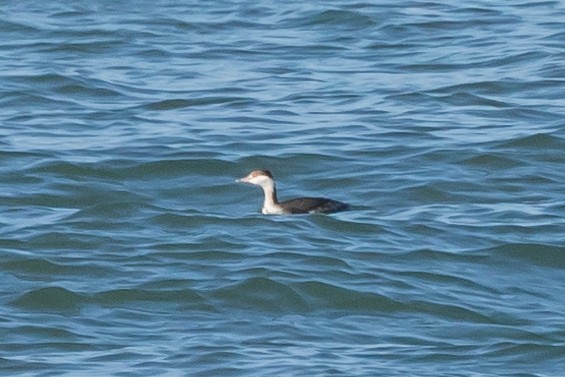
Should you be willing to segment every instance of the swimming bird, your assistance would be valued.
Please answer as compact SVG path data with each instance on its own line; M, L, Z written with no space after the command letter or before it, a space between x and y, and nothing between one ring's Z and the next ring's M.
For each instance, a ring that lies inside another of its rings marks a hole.
M246 176L235 181L260 186L264 192L264 200L262 210L262 214L275 214L279 215L290 214L323 213L328 213L346 210L350 207L346 204L335 200L318 197L306 197L293 199L281 202L279 202L277 198L275 182L271 173L269 170L254 170Z

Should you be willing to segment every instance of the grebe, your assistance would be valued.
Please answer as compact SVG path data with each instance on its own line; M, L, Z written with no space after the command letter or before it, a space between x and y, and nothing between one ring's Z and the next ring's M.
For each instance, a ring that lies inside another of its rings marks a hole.
M281 202L277 200L275 183L272 174L267 170L254 170L245 177L235 181L242 182L260 186L264 192L264 201L262 209L262 214L294 214L317 213L328 213L340 211L348 209L348 205L344 203L330 199L324 198L312 198L308 197L302 198L298 198Z

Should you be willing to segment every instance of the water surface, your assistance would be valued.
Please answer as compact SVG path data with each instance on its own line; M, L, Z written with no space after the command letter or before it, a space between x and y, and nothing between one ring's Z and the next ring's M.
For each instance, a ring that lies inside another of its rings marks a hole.
M564 5L562 1L450 2L249 2L103 1L91 2L7 2L0 10L0 188L0 367L3 375L68 376L558 376L565 370L565 126ZM276 177L281 199L319 194L352 204L353 210L331 215L274 217L260 215L261 191L233 182L255 168L269 168Z

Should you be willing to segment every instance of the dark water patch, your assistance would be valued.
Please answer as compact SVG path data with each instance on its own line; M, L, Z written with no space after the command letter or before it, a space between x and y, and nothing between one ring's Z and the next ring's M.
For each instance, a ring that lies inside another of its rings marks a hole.
M269 312L302 312L309 309L309 303L303 299L302 295L290 286L268 278L258 278L248 279L230 286L219 289L210 294L214 299L222 301L222 306L243 309L250 309Z
M133 201L124 199L120 200L115 198L108 198L101 203L85 203L84 208L67 218L67 222L74 223L84 221L89 221L93 219L97 219L103 216L108 224L116 224L127 219L131 220L137 216L145 215L148 213L153 212L156 208L152 206L149 206L137 200Z
M538 68L536 72L539 76L549 80L558 80L565 77L565 67L563 67L558 63L548 63ZM556 89L553 96L555 101L558 101L559 91Z
M33 75L26 75L12 76L11 81L17 82L21 84L27 83L31 83L39 87L47 88L52 87L63 86L63 85L75 83L76 82L65 75L49 72L51 73L45 73Z
M557 1L526 1L515 5L517 8L530 9L540 8L545 9L549 8L552 9L559 5L561 3Z
M421 103L423 102L435 105L447 104L460 107L467 106L479 106L497 108L506 108L511 106L510 104L502 101L494 100L469 93L461 92L449 92L449 94L444 95L440 95L434 91L431 91L426 93L416 92L389 96L389 99L405 101L409 103ZM435 64L433 70L442 69L442 67ZM418 69L422 69L421 65Z
M508 157L498 153L490 153L488 154L483 154L472 157L464 160L460 162L461 164L488 169L496 170L505 169L510 169L522 166L522 162L513 158Z
M64 85L58 88L57 87L57 92L63 95L71 97L75 99L82 97L83 99L87 98L92 101L92 97L97 97L105 100L106 101L111 101L112 96L114 99L121 98L121 93L110 89L97 87L93 87L92 83L86 84L88 85L82 84Z
M305 281L307 282L294 283L293 286L300 291L301 296L305 298L311 309L320 311L333 310L352 313L373 312L381 312L402 311L406 309L405 305L378 293L358 291L341 287L328 283L317 281Z
M306 23L306 25L320 26L325 25L329 25L349 28L360 29L374 26L375 24L372 18L359 12L334 9L336 10L326 10L311 17Z
M136 55L140 57L140 58L159 59L167 59L170 55L170 53L163 49L153 48L146 48L137 52ZM163 102L161 105L161 109L166 110L164 109L171 108L176 108L174 107L168 107L167 105L171 106L175 100L171 100L169 104L165 104ZM181 107L187 107L185 106L178 106Z
M329 269L335 272L340 271L352 271L352 266L338 255L332 257L332 254L312 255L306 254L301 251L293 252L276 251L268 254L261 258L259 264L263 259L265 262L273 260L283 262L292 266L296 265L301 266L306 269L313 269L322 270Z
M527 263L545 267L561 269L565 268L565 247L559 246L539 244L517 243L513 244L507 244L481 251L505 259L522 261ZM564 243L565 241L565 236L561 238ZM557 238L555 241L558 242Z
M205 301L202 296L195 292L187 289L181 290L152 290L135 288L125 289L119 289L97 293L93 295L92 302L102 306L107 306L111 307L129 305L144 307L152 306L156 305L160 306L164 303L168 303L174 305L189 305L204 308L206 308Z
M101 169L96 164L82 163L78 163L60 160L45 160L35 164L27 169L27 174L34 174L38 176L42 176L49 174L58 175L64 177L74 177L83 179L86 178L96 178L102 180L106 179L113 180L117 177L107 174L111 172L107 169Z
M107 40L76 41L72 42L66 41L62 43L52 44L47 47L45 53L61 54L70 54L80 56L86 55L87 56L91 55L96 56L107 53L112 53L123 46L124 42L120 40L111 39Z
M67 343L69 349L72 348L70 343L82 340L83 336L67 329L37 325L28 325L24 326L19 326L13 329L17 335L15 338L26 337L32 337L36 339L44 339L49 340L52 344L55 342L60 342L59 344L64 344L63 342Z
M93 263L87 264L83 262L72 262L66 261L62 264L44 259L30 258L32 259L21 259L0 263L3 269L20 276L30 276L41 279L44 281L51 281L55 275L59 278L69 276L108 276L115 271L109 268L98 266Z
M115 86L108 82L102 80L91 78L87 78L74 75L66 75L49 72L47 73L32 75L25 75L11 76L10 81L21 86L28 85L33 85L36 90L41 89L44 93L48 93L52 96L56 94L60 94L75 99L79 96L84 100L90 101L93 97L110 101L122 96L122 92L118 90L119 86Z
M446 86L429 91L430 94L448 94L460 92L469 93L480 96L495 97L514 97L519 93L523 93L526 97L539 96L545 98L549 94L553 93L557 94L563 90L558 80L548 80L520 81L507 79L494 81L486 80L475 81Z
M7 173L14 173L23 171L29 166L34 164L39 160L49 158L50 156L49 154L37 152L27 151L23 151L9 150L7 145L5 150L0 150L0 159L4 162L5 166L10 166L12 171L11 172L6 169L2 169Z
M496 9L492 9L480 6L480 4L474 4L471 6L467 6L463 5L462 7L450 7L445 9L446 13L462 14L476 15L482 17L486 16L499 17L504 15L504 12Z
M154 257L160 260L187 261L212 262L214 261L218 263L227 262L235 262L243 260L241 253L221 251L224 249L234 249L241 248L241 245L237 245L233 247L229 248L222 247L222 245L227 245L231 243L214 238L209 242L198 242L193 245L187 244L175 247L175 251L162 251L161 246L157 247L159 253Z
M415 43L399 42L395 43L387 40L372 42L365 47L368 50L384 51L399 52L403 52L408 50L417 48L419 44ZM394 66L395 70L399 69Z
M216 97L211 97L187 99L173 99L165 100L144 105L148 110L161 111L172 110L200 106L221 105L240 106L249 104L253 101L249 98L241 97L222 97L214 96Z
M555 135L544 133L535 134L513 139L498 145L499 148L520 149L533 149L542 151L553 150L561 151L565 150L565 139L559 137Z
M533 124L540 123L544 124L556 122L560 122L562 120L562 116L558 113L546 107L542 107L538 106L534 107L525 107L511 106L513 107L502 109L472 109L468 110L468 114L472 116L476 116L480 118L487 118L495 122L500 119L506 121L510 120L514 122L525 124ZM550 127L551 130L554 127Z
M503 183L508 186L515 185L517 189L525 191L533 191L536 186L540 186L540 189L544 188L548 188L551 186L559 187L560 182L542 171L541 171L536 175L531 175L527 174L519 175L519 174L508 176L501 177L498 183ZM528 183L527 189L529 190L524 190L524 183ZM538 199L544 200L540 193Z
M93 221L98 224L102 216L102 222L106 221L109 224L115 224L127 219L131 220L138 216L145 216L155 211L156 207L145 204L142 199L137 196L133 201L129 192L112 191L110 193L103 195L98 199L85 198L81 209L67 219L71 223L76 224L87 221Z
M442 100L456 106L483 106L488 107L501 108L510 106L509 104L501 101L497 101L467 93L454 93L449 95L442 98Z
M51 367L50 363L44 362L24 360L20 360L13 358L6 358L0 357L0 370L1 370L7 373L13 373L16 375L21 374L22 370L26 370L28 372L35 371L39 373Z
M431 106L437 106L441 104L441 99L439 99L435 96L422 92L411 92L407 93L403 93L390 95L385 99L392 101L398 101L402 103L411 104L418 104L420 105L425 104Z
M555 32L551 32L544 36L540 38L541 40L546 41L554 41L558 43L556 47L561 45L561 42L565 36L565 32L559 30L560 25L556 25ZM561 76L555 76L558 77L563 77Z
M496 344L496 350L488 353L490 356L503 359L517 366L525 367L529 367L532 363L541 361L545 363L549 363L548 368L551 369L555 367L559 368L559 364L562 364L563 349L561 345L557 344L525 342L516 343L506 342L504 343Z
M61 287L57 287L53 287L41 288L32 290L22 295L18 298L10 302L10 305L26 310L60 313L76 313L80 308L80 307L88 302L88 297L73 292Z
M414 271L396 272L399 276L409 276L415 279L401 279L404 281L411 280L415 286L435 287L439 291L445 289L448 291L455 289L463 291L467 290L472 291L477 295L481 294L500 295L502 292L494 288L483 285L466 277L439 271L435 272L425 271L417 271L415 266ZM428 250L430 251L421 251L417 253L422 263L431 264L437 263L443 260L450 260L458 264L471 264L473 259L478 260L475 253L471 258L464 254L458 256L440 252ZM487 262L486 257L482 261L483 263ZM412 254L409 258L413 258Z
M256 135L258 129L270 130L273 126L299 124L299 123L291 121L286 118L282 120L272 117L255 117L246 115L244 116L224 116L220 118L212 117L202 119L203 121L235 124L236 128L240 129L241 135ZM253 125L255 128L247 128L246 125ZM247 141L243 144L249 145L249 141ZM259 137L255 140L261 140Z
M71 232L63 231L54 231L49 228L38 232L34 232L25 238L25 249L41 250L42 252L53 251L59 253L63 250L70 251L75 251L80 254L94 250L101 250L110 247L116 247L117 243L113 236L106 234L101 235L85 233L84 231ZM91 222L88 222L83 225L85 229L100 228ZM77 224L80 228L81 223Z
M79 18L83 16L87 16L91 13L85 8L81 8L77 7L72 9L67 9L56 11L51 12L51 17L56 18L66 19L73 20L77 18Z
M495 319L490 316L483 314L476 310L465 307L462 305L439 303L440 302L418 301L408 303L407 307L416 312L422 312L427 313L435 317L442 317L457 321L488 324L497 323Z
M63 105L72 105L72 102L67 100L65 101L55 99L48 95L43 95L36 92L12 91L0 100L0 104L4 107L9 108L14 108L27 109L34 109L47 107L52 108L59 108Z
M5 236L7 237L0 237L0 245L2 245L2 254L6 253L6 254L14 252L16 253L20 250L25 250L27 245L25 241L19 239L7 238L10 236Z
M0 20L0 27L4 32L7 36L13 33L19 36L24 35L34 34L40 31L41 29L35 26L32 26L31 23L15 22L11 20L6 20L3 16Z
M485 68L492 67L498 69L505 67L510 68L514 66L520 66L524 64L537 62L542 61L552 55L544 52L534 51L532 52L527 52L489 59L480 62L476 62L473 66L476 68Z
M408 187L401 187L397 189L399 196L406 200L414 201L420 203L430 203L434 204L438 203L457 202L459 198L456 194L445 189L444 184L439 182L437 183L429 183Z
M418 261L432 261L441 263L445 263L450 265L456 263L475 263L480 264L485 263L488 258L488 253L484 252L462 253L457 253L431 249L419 249L417 250L413 250L406 252L400 254L404 260L405 260L410 264L416 263Z
M503 18L501 15L485 16L484 14L470 15L468 13L466 18L440 17L420 17L418 21L414 22L388 23L378 30L393 40L398 40L404 42L415 42L428 43L432 41L441 46L445 43L450 43L454 45L459 45L459 41L469 39L472 33L479 34L474 38L479 38L483 34L484 30L503 29L506 25L510 25L518 21L519 17L506 14Z
M503 18L498 15L495 17L484 17L482 14L480 18L473 18L453 20L449 20L445 19L441 20L418 22L405 24L408 28L419 31L423 34L430 36L435 36L435 33L443 31L451 33L454 29L458 31L455 37L459 36L461 32L467 29L477 29L486 26L499 26L505 24L510 24L516 21L518 19L508 16Z

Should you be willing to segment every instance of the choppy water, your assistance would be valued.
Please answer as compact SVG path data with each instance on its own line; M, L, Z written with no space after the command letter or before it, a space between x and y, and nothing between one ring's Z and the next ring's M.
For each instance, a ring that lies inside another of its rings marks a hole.
M565 369L565 4L561 1L535 1L245 2L115 1L39 2L7 1L0 6L0 288L0 368L2 375L69 376L562 376ZM352 204L354 210L327 216L266 217L260 214L261 191L232 182L257 167L270 169L278 180L279 196L323 195Z

